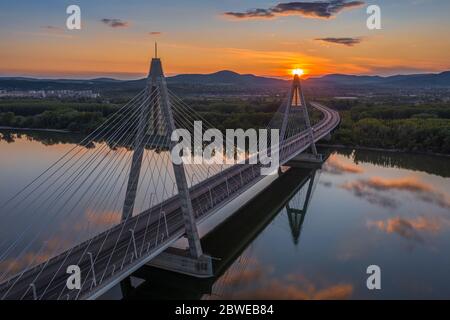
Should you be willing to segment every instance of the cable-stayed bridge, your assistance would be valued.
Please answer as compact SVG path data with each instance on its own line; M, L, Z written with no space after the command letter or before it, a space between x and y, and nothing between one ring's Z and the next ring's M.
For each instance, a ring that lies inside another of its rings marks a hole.
M256 261L254 255L254 248L259 246L258 237L270 224L292 235L292 240L296 246L299 245L300 233L310 201L320 174L320 170L315 169L293 168L282 173L275 181L243 208L202 239L203 249L218 259L213 259L214 276L210 278L200 279L145 266L132 274L134 281L129 278L120 283L120 293L114 290L114 298L122 296L123 299L176 299L187 300L216 298L235 299L233 293L242 278L243 285L247 283L246 276ZM229 237L229 233L233 233L233 237ZM139 284L139 280L146 280Z
M0 207L2 219L23 219L23 232L0 239L0 299L94 299L147 263L163 268L200 277L213 276L211 258L201 250L200 238L226 219L239 207L275 179L277 175L261 176L261 151L254 153L236 149L232 157L239 160L237 164L174 163L170 156L175 144L169 137L175 129L186 129L196 139L206 133L208 128L214 128L199 112L187 105L167 87L160 59L153 58L151 65L146 88L113 115L103 124ZM279 149L280 166L297 160L304 162L320 162L321 158L316 149L315 142L327 136L340 122L338 113L318 103L306 104L299 77L295 76L287 98L275 113L267 128L280 130L280 140L264 151L270 155L274 145ZM69 266L79 266L81 273L80 288L71 289L67 286ZM201 119L205 125L199 135L193 123ZM100 231L91 225L99 222L104 226ZM250 159L257 159L256 164L250 164Z

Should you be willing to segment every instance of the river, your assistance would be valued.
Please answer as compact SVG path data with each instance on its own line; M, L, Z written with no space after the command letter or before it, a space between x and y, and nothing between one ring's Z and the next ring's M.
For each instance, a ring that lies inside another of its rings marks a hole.
M106 299L162 299L167 298L214 299L385 299L450 298L450 167L448 158L374 151L336 150L321 150L329 156L321 170L290 169L261 194L202 240L203 250L214 258L215 278L199 280L148 267L142 268L102 297ZM2 132L0 143L0 203L4 202L72 147L81 137L66 134ZM27 218L32 219L36 211L31 210L24 216L17 216L0 210L0 243L6 243L21 231ZM378 265L381 271L381 290L369 290L366 285L367 269L371 265ZM23 261L15 261L13 250L8 258L1 261L1 272L23 265ZM104 219L97 217L88 228L79 228L84 235L101 230L95 224L101 224Z

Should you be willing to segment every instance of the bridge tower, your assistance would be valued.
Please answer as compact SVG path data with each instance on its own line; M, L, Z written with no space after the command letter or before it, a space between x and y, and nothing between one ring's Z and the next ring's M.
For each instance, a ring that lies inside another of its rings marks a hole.
M302 227L306 214L312 194L316 172L314 169L310 174L309 179L307 191L306 196L302 208L294 208L290 205L288 200L286 206L286 210L291 231L293 239L295 245L298 245Z
M152 59L146 87L147 93L146 97L152 103L145 103L141 106L139 123L136 130L134 150L122 214L122 221L132 216L135 202L145 145L143 137L148 134L162 136L164 141L162 146L171 150L176 143L171 141L170 137L174 129L176 129L172 112L172 108L170 100L165 77L163 71L161 60L156 57ZM185 231L189 247L189 254L191 258L196 259L203 257L203 255L188 186L185 171L183 164L176 164L172 162L183 216ZM154 100L153 97L159 97Z
M294 77L286 106L284 110L282 126L281 125L280 140L282 141L286 139L286 131L290 112L295 108L302 108L303 114L305 121L306 129L308 130L308 134L310 141L310 146L314 157L317 157L318 155L314 140L313 133L308 112L307 107L307 103L304 96L299 75L295 74Z

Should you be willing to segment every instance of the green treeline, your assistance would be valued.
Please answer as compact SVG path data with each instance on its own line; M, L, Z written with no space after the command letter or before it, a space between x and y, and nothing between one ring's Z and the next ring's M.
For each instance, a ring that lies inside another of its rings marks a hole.
M0 126L27 128L63 129L71 131L87 133L93 130L101 124L109 116L117 110L117 106L95 102L68 102L53 100L0 100Z
M439 104L431 105L424 104L411 106L407 105L394 106L384 105L378 105L362 106L356 103L347 104L340 102L334 107L340 109L341 121L339 129L332 135L332 142L350 146L359 146L403 150L401 151L428 152L450 154L450 105ZM329 102L332 107L333 102Z
M363 102L356 100L336 100L321 101L329 106L339 110L342 120L340 126L332 135L332 143L356 147L359 146L419 152L429 152L450 154L450 103L426 103L411 105L387 101ZM64 129L75 132L87 133L96 128L110 116L118 110L119 105L94 101L89 102L85 101L75 102L52 100L0 100L0 126L31 128ZM213 100L202 98L188 99L184 101L195 110L207 122L220 130L240 128L244 129L253 128L264 128L274 116L281 103L279 98L264 97L247 99L227 98ZM322 115L317 110L309 108L311 122L316 123Z
M224 132L225 129L235 129L240 128L245 130L251 128L265 128L269 123L279 109L282 101L276 98L254 98L250 100L226 99L222 101L200 100L195 100L187 101L188 104L208 122L213 125L218 129ZM312 124L319 121L322 116L320 112L313 108L308 108ZM305 125L301 122L300 126Z
M186 100L186 103L190 106L208 122L220 130L241 128L245 130L251 128L263 128L267 125L279 106L280 102L278 99L255 99L251 101L235 99L213 100L202 99L202 100L194 99L196 100Z

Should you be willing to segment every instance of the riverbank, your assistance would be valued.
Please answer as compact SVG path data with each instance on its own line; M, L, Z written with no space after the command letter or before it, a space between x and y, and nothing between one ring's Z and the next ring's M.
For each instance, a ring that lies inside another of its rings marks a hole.
M350 149L370 151L385 152L393 153L400 154L398 153L407 154L425 155L441 157L450 158L449 154L436 153L430 152L408 151L403 150L399 149L388 149L371 147L355 146L350 146L338 144L330 144L318 143L317 146L319 147L341 149ZM34 128L26 128L16 127L0 126L0 130L19 131L44 132L54 133L75 134L79 134L81 133L62 129L56 129Z
M0 126L0 130L22 131L27 131L46 132L65 133L71 133L76 134L76 132L69 131L69 130L58 129L54 129L36 128L26 128L16 127Z
M388 149L371 147L355 146L351 146L336 144L326 144L318 143L317 146L320 147L328 148L343 149L347 149L361 150L368 151L387 152L399 154L407 154L424 155L441 157L450 158L450 155L447 154L428 152L410 151L398 149Z

